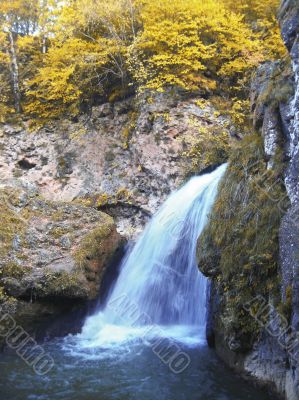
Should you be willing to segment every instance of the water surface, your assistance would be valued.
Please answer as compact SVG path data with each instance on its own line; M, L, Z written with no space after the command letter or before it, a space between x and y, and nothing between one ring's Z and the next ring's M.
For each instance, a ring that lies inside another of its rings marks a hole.
M87 349L83 350L77 346L79 340L73 336L63 340L54 340L45 345L46 350L51 354L55 361L55 366L45 377L38 377L20 358L13 354L3 354L0 359L0 388L1 400L129 400L228 400L271 400L269 396L264 392L253 387L234 374L221 363L210 349L203 345L190 346L179 344L184 351L190 356L191 362L188 368L180 374L175 374L171 372L168 366L163 364L153 352L151 347L137 341L114 347L113 351L109 348Z

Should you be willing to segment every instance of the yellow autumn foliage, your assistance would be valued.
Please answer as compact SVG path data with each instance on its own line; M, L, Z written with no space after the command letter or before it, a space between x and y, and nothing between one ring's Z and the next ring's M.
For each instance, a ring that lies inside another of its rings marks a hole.
M128 61L132 75L142 88L147 88L161 90L167 86L175 85L188 90L207 90L214 89L220 80L235 81L246 72L263 60L262 46L256 34L243 20L243 16L227 9L223 3L212 0L199 1L195 0L178 0L174 2L170 0L161 1L157 0L145 0L141 11L142 29L136 40L131 46Z
M2 119L12 109L16 86L12 83L18 73L20 97L23 111L35 120L45 121L64 115L74 115L101 99L115 98L114 93L139 92L146 90L162 91L170 87L207 94L224 91L235 100L235 111L242 108L251 73L263 61L283 56L285 51L275 16L279 0L175 0L73 0L60 1L56 0L2 0L0 8L0 22L2 29L0 36L0 78L5 83L0 93L0 101L2 105ZM18 71L11 71L11 55L8 31L13 33L15 55L18 63Z
M100 88L92 86L93 77L96 76L98 71L105 62L107 57L107 49L109 45L106 40L102 40L102 44L87 43L79 38L69 38L61 44L51 47L45 57L44 62L44 66L40 68L38 74L27 82L27 91L26 95L25 112L40 118L48 119L57 117L63 113L67 115L71 115L76 114L79 110L79 106L84 100L88 101L96 89L98 93Z

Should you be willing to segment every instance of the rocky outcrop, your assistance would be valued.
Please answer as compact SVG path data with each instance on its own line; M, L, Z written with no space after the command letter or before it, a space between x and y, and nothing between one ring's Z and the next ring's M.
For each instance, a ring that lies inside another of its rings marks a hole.
M280 13L280 20L282 36L291 57L291 66L286 66L281 63L276 64L276 83L271 86L272 91L268 89L268 98L279 97L275 105L269 101L264 103L265 112L258 117L263 123L263 134L266 154L271 152L271 144L280 142L284 142L284 154L286 162L286 166L283 178L286 188L290 203L281 222L279 238L281 285L281 298L284 303L289 303L290 311L289 327L284 339L286 343L292 340L291 335L299 332L299 260L298 256L299 242L299 6L296 1L288 0L282 2ZM299 338L292 345L292 350L286 346L279 345L278 341L265 334L263 340L257 345L254 353L255 363L248 361L246 368L252 374L260 379L274 382L279 392L285 395L287 399L299 399ZM268 363L261 360L266 353L268 358ZM252 109L256 116L256 107ZM270 366L275 364L275 368Z
M299 104L299 8L297 0L282 1L280 16L282 35L291 57L291 62L287 61L263 64L258 70L253 82L251 93L253 124L258 134L244 140L231 162L212 215L211 223L199 240L198 255L200 269L211 278L209 323L207 332L209 340L223 360L242 374L269 387L287 400L299 400L299 260L298 255L299 241ZM257 151L260 140L261 149ZM278 191L273 193L275 186Z
M288 293L288 289L292 291L291 302L292 315L291 318L291 331L298 334L299 330L299 259L298 255L299 243L299 5L294 1L284 1L282 5L281 14L281 26L283 38L290 53L292 61L292 65L295 77L295 93L291 101L288 115L289 119L287 134L287 154L289 161L285 174L285 182L291 205L282 222L280 234L281 267L282 275L282 295L285 300ZM297 342L296 353L296 357L288 358L290 369L286 376L286 392L287 398L292 399L299 398L299 345Z
M83 115L76 121L56 121L41 129L30 133L25 120L20 124L2 125L0 131L0 168L1 180L8 182L15 178L22 182L32 182L45 199L59 201L71 201L84 198L87 203L102 209L115 217L119 231L130 237L140 231L145 222L163 201L170 191L178 187L190 170L204 168L206 163L204 157L200 157L197 150L204 145L199 143L203 130L210 130L215 137L220 134L228 135L228 120L218 114L210 102L191 98L185 99L177 93L163 93L152 97L148 95L137 100L133 97L113 104L107 103L94 107L89 115ZM196 160L196 164L192 166L192 160Z
M25 328L32 330L32 326L43 321L45 315L59 315L63 311L69 311L75 303L85 303L89 300L95 299L98 295L103 276L107 267L120 243L120 237L111 217L92 208L73 203L56 202L43 199L30 185L24 186L17 182L14 186L0 185L0 295L1 309L10 313Z

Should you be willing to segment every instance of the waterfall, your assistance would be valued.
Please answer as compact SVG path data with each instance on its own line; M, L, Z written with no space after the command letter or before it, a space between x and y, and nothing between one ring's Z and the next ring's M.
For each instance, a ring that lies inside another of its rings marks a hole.
M218 184L226 169L225 163L211 173L191 178L182 188L172 193L146 227L143 233L135 245L128 253L122 263L119 276L114 286L110 291L105 307L87 319L80 336L85 345L90 347L130 339L139 334L148 326L159 326L174 336L177 331L179 336L185 335L184 327L204 336L206 317L206 302L207 280L198 269L196 261L196 247L197 239L207 223L208 215L216 197Z

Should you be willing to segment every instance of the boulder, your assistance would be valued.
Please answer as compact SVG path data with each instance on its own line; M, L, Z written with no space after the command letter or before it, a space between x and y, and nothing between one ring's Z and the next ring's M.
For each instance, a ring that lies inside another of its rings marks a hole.
M1 307L22 322L24 315L26 327L28 322L35 323L43 319L43 314L57 315L62 310L71 309L74 304L83 304L97 298L105 271L117 249L120 245L121 239L117 231L112 217L94 209L77 203L57 202L43 199L34 189L30 190L22 185L13 186L0 185L0 299Z

